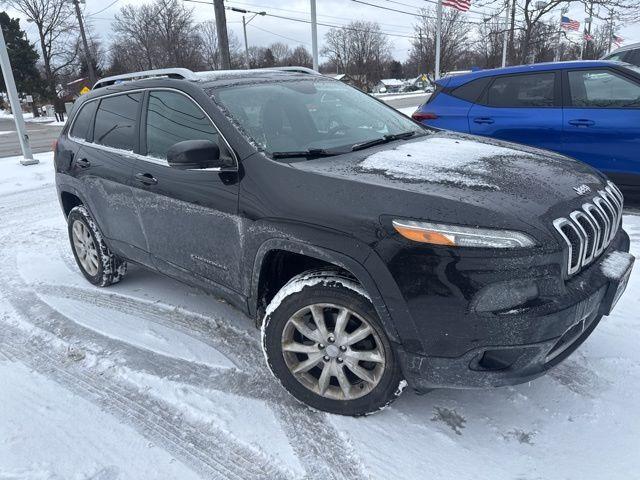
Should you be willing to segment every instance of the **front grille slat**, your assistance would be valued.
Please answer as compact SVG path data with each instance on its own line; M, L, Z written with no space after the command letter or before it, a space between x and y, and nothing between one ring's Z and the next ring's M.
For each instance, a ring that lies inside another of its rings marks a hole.
M568 248L567 263L567 275L573 275L596 259L608 246L615 237L621 224L624 200L620 191L612 182L608 182L607 187L603 190L598 191L598 195L593 198L591 202L584 203L581 208L572 212L566 217L560 217L554 220L553 224Z

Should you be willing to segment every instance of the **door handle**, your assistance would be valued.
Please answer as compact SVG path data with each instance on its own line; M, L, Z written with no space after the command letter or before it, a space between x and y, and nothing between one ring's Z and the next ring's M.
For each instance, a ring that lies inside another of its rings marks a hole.
M476 123L479 124L493 124L494 122L494 120L490 117L476 117L472 120Z
M91 166L91 165L90 161L85 158L83 158L76 161L76 165L81 168L87 168Z
M595 125L595 121L587 119L573 119L575 120L570 120L567 122L571 125L579 127L587 127Z
M139 173L135 174L135 179L143 184L148 185L155 185L158 183L157 179L150 174L148 173Z

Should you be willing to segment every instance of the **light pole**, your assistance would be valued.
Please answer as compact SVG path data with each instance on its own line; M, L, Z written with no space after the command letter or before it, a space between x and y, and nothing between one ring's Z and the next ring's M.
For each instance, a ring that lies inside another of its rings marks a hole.
M39 160L33 158L32 152L29 143L29 139L26 130L16 86L4 38L4 33L0 30L0 65L4 79L6 88L14 118L19 139L24 158L19 162L23 165L30 165L39 163Z
M227 7L232 11L243 13L242 19L244 39L245 49L245 58L246 68L248 69L250 68L249 53L248 47L247 32L246 27L257 15L264 16L267 14L263 11L254 13L249 19L250 20L245 21L245 14L250 13L246 10L234 7Z
M318 55L317 27L316 8L316 0L310 0L311 22L312 46L313 70L318 71L319 66Z

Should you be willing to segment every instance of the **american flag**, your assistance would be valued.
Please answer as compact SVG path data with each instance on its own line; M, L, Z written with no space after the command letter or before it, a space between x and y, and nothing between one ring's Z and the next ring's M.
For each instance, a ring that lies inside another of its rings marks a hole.
M469 10L471 5L471 0L443 0L442 3L445 6L451 7L460 11L465 12Z
M584 35L584 40L588 42L591 41L593 41L594 37L587 32L585 30Z
M561 19L561 27L567 30L572 30L576 31L579 30L580 22L573 20L568 17L562 16Z
M620 47L622 44L624 40L623 38L613 34L612 41L617 47Z

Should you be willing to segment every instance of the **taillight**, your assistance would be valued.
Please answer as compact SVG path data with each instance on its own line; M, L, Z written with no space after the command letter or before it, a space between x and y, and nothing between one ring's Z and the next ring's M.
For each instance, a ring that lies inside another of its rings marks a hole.
M434 113L417 111L412 114L412 118L417 121L429 120L433 120L438 118L438 116Z

